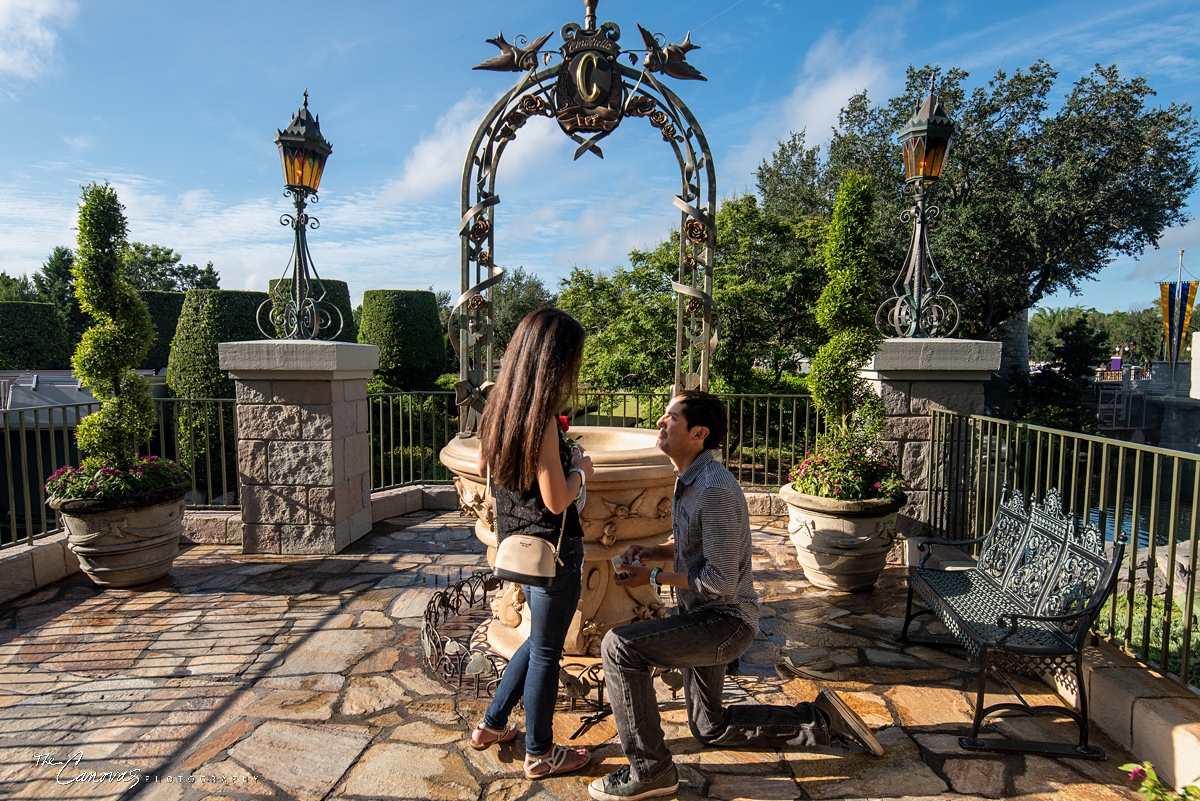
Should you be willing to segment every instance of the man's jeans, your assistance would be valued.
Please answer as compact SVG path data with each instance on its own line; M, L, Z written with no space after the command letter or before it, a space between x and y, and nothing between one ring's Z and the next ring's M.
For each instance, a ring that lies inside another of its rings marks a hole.
M516 703L523 698L526 722L526 754L545 755L553 744L553 716L559 680L559 665L566 636L577 608L581 592L583 549L582 539L563 540L559 556L564 564L558 566L553 584L546 588L523 586L531 624L530 635L514 654L505 669L500 684L484 717L484 724L493 729L503 730Z
M725 709L721 706L726 665L746 651L756 632L737 617L703 609L615 628L604 637L602 648L605 682L620 740L635 780L655 780L673 764L664 739L651 674L653 667L681 669L690 730L696 738L707 745L734 746L763 743L809 746L828 744L828 733L807 701L793 706L733 705Z

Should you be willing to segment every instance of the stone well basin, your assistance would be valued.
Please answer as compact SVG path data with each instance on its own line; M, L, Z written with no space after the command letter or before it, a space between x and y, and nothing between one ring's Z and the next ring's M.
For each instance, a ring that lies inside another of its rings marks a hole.
M601 638L612 627L665 614L662 603L649 586L630 589L616 586L611 558L624 552L630 544L658 545L670 537L672 497L675 477L670 461L656 446L657 430L615 427L573 426L570 433L593 461L595 472L587 484L587 502L580 517L584 533L583 588L580 603L565 641L566 655L598 657ZM456 476L454 480L464 510L476 517L475 535L487 546L488 565L494 565L496 545L493 507L485 483L477 468L479 441L475 436L454 439L441 451L441 460ZM493 620L488 633L489 644L501 655L510 656L529 633L521 586L509 583L492 603Z

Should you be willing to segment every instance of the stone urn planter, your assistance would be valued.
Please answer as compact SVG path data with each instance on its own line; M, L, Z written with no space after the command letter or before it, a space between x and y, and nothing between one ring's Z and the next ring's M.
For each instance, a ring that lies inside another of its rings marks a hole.
M871 590L884 567L896 533L896 517L906 500L904 496L894 500L879 499L859 501L842 501L800 493L788 484L780 488L779 496L788 505L790 538L797 550L798 558L807 579L817 587L842 592L863 592Z
M610 558L623 553L630 544L658 545L670 538L674 471L667 457L655 446L658 430L614 427L580 426L569 431L592 459L595 471L588 483L586 505L580 516L584 534L583 589L578 607L563 647L566 655L598 657L600 641L608 629L637 620L665 615L660 599L648 586L633 588L617 587ZM456 476L454 480L464 511L475 516L476 537L487 546L488 564L494 564L496 547L493 507L485 482L477 471L478 439L472 436L454 439L440 452L440 459ZM486 634L490 648L508 658L528 635L528 623L521 586L509 583L492 602L493 619ZM665 562L649 566L670 567Z
M83 571L97 586L121 588L147 584L167 574L179 552L179 540L183 530L184 496L191 485L184 483L120 499L54 499L49 504L60 513L67 536L67 545L78 558Z

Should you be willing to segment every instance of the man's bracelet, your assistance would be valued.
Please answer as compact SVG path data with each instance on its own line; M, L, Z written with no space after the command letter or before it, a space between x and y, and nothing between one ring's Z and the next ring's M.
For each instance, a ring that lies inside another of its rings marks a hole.
M659 592L660 586L657 580L658 575L662 569L657 567L651 569L649 576L650 585L655 592Z

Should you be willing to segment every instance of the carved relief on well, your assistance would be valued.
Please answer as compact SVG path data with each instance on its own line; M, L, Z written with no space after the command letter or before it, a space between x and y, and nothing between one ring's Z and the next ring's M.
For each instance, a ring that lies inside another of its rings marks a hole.
M613 627L666 614L661 599L648 587L631 588L617 587L610 559L632 544L648 545L664 543L670 535L674 474L669 462L655 447L656 430L575 426L571 431L593 460L596 471L588 483L587 503L580 517L585 536L581 598L565 642L566 655L598 657L602 636ZM475 534L488 548L488 564L494 563L495 550L494 513L485 482L476 472L478 439L471 437L454 439L442 452L442 460L456 475L454 481L463 511L476 517ZM523 593L518 586L509 584L492 602L493 620L487 637L494 650L507 656L522 642L528 630Z

